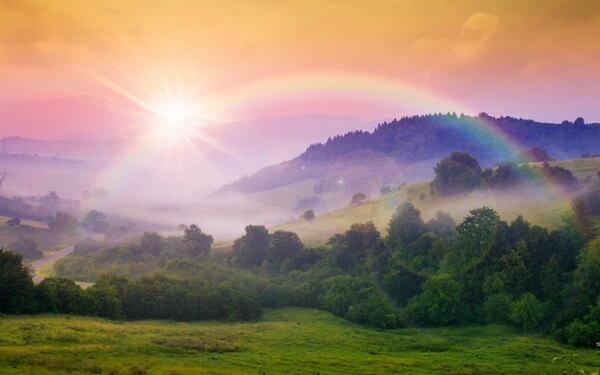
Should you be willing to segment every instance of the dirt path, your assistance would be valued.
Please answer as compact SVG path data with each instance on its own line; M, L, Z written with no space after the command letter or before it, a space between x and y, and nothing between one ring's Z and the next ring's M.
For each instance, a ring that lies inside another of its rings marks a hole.
M72 245L67 247L48 256L31 263L30 267L32 271L33 281L37 283L43 279L36 275L36 271L40 268L52 262L54 262L63 257L73 252L75 247Z

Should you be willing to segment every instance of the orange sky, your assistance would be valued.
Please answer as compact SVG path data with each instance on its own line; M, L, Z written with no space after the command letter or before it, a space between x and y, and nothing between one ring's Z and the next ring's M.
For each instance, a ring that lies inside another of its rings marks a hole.
M165 1L119 0L0 0L0 106L77 95L94 95L124 98L137 107L142 102L154 107L165 97L193 104L208 119L219 121L235 118L321 112L354 115L370 119L397 117L411 113L395 113L388 99L404 100L418 90L438 99L460 104L458 110L524 117L557 122L582 116L589 122L600 120L600 0L546 0L542 1L476 0L437 1L431 0L212 1L176 0ZM322 77L335 76L323 89L332 106L323 105L323 93L317 81L289 101L281 100L280 96L294 90L295 77ZM354 82L353 77L361 77L403 85L396 94L376 92L382 86L361 78ZM253 87L260 100L251 108L221 98L252 99ZM401 111L427 111L429 107L406 105ZM353 91L351 100L344 97L345 89ZM349 84L335 87L344 78ZM378 103L378 98L387 99L385 104ZM246 95L235 95L241 89ZM362 99L361 90L368 91Z

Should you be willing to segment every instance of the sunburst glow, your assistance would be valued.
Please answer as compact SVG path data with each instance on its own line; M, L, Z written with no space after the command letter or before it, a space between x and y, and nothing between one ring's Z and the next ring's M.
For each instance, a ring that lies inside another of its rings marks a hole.
M158 132L172 140L188 136L194 131L194 128L198 126L196 115L196 110L191 106L183 102L169 102L159 106L156 111L159 118L156 124Z

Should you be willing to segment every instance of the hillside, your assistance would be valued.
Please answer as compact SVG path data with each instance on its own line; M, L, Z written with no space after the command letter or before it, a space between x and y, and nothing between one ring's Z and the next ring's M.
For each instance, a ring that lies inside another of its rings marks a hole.
M564 355L575 358L576 367L592 370L597 362L597 351L593 349L573 349L536 334L522 334L504 326L456 328L415 328L384 331L358 326L319 310L288 308L267 310L260 321L245 323L204 322L200 323L177 323L169 321L151 321L123 322L87 317L53 315L4 317L0 326L0 372L7 374L35 373L40 374L70 373L75 374L103 373L128 374L195 374L202 373L235 374L277 374L288 373L305 374L394 373L400 369L407 373L532 373L561 373L568 369L564 361L553 361L554 357Z
M432 168L438 160L455 150L466 151L479 160L482 165L487 166L516 156L517 146L522 149L537 146L545 148L554 159L576 158L585 153L598 153L600 147L597 141L600 137L600 124L585 124L581 121L552 124L508 117L495 118L484 114L475 117L449 114L408 117L381 124L372 132L356 131L336 136L323 143L313 144L297 157L277 165L268 167L221 188L222 192L236 191L248 194L273 189L308 179L320 179L313 187L313 194L331 191L344 191L350 194L357 191L373 193L382 185L407 181L419 181L432 176ZM503 134L511 141L503 140L498 134Z
M458 222L471 210L485 205L495 209L503 220L511 221L520 215L532 223L548 228L554 228L561 222L561 215L567 212L573 195L567 194L558 196L542 191L519 191L518 195L511 191L504 193L493 191L476 191L466 195L442 196L429 196L429 181L406 185L398 191L372 197L360 205L350 206L346 202L344 207L319 215L311 222L298 219L273 227L272 231L280 229L292 231L298 234L307 245L323 245L333 234L345 232L353 223L372 221L381 232L385 234L389 220L400 203L407 200L414 204L421 212L425 220L431 219L439 209L447 212ZM600 168L600 157L595 158L573 159L550 162L553 167L557 165L570 170L580 179L596 176ZM538 166L542 163L529 163L533 166ZM280 201L283 189L279 189Z

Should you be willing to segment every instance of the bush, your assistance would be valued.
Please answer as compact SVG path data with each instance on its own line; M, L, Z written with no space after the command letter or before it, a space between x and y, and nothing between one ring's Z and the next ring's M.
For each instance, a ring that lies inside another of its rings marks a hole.
M16 226L20 225L21 219L18 217L14 217L12 218L5 223L10 226Z
M462 288L460 284L446 275L430 277L423 285L423 292L409 300L406 310L407 314L418 322L428 325L432 325L436 326L447 325L458 321L461 306Z
M600 324L595 322L591 322L586 324L580 321L576 320L568 325L566 329L567 342L572 345L576 346L589 347L596 347L596 342L600 341Z
M484 310L486 317L486 322L504 323L508 322L511 311L512 298L510 294L504 293L498 293L486 297L484 301Z
M20 237L11 243L10 243L9 247L13 250L20 254L26 259L31 260L38 259L43 257L43 252L39 249L36 241L30 238L24 237Z
M543 304L539 302L533 294L524 292L518 300L511 305L510 321L519 326L527 333L537 327L544 318L544 311Z

